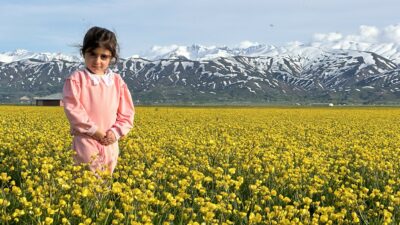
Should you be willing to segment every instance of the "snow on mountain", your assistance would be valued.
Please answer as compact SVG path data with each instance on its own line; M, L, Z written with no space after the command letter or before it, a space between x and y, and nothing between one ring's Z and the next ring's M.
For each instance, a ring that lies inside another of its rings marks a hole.
M167 59L182 57L193 60L204 60L216 58L221 57L225 57L234 56L233 52L229 48L225 47L221 47L211 46L208 47L194 44L195 45L187 46L172 45L168 46L154 46L143 54L142 53L141 57L152 60Z
M400 46L399 44L391 43L377 43L355 42L351 41L343 40L345 41L340 41L328 43L324 43L314 42L312 46L321 48L326 49L331 49L352 50L369 52L373 52L389 59L392 60L398 64L400 64Z
M171 58L182 57L182 56L188 59L198 61L209 60L221 57L229 57L241 55L246 56L255 56L253 57L264 55L277 47L271 45L241 46L243 47L230 48L226 46L216 47L218 46L205 46L194 44L195 45L187 46L172 45L168 46L154 46L149 50L143 53L141 57L151 60L167 59Z
M185 46L174 45L168 46L155 46L148 51L140 55L142 57L151 60L167 59L170 58L184 57L191 60L200 61L209 60L221 57L246 56L251 57L258 57L262 56L271 57L282 55L288 57L295 57L299 56L303 57L312 58L316 55L320 55L321 51L342 50L351 50L369 52L373 52L389 59L400 65L400 45L393 43L371 43L347 41L338 41L336 42L314 42L309 44L305 44L298 42L292 42L282 46L277 46L261 44L231 48L224 46L220 47L214 46L203 46L199 45Z
M31 52L23 49L19 49L13 52L8 52L0 53L0 62L8 63L22 60L27 59L35 59L46 62L56 60L63 60L73 62L81 61L81 57L76 55L68 55L61 53L47 53L49 52L41 53L37 53Z
M155 46L142 54L135 54L127 59L142 58L155 61L155 60L184 58L195 61L203 61L210 60L222 57L227 58L236 56L259 57L270 57L299 58L309 60L318 56L325 52L340 50L348 50L358 52L372 52L382 56L400 65L400 44L394 43L377 43L357 42L346 40L339 40L335 41L316 41L310 44L306 44L299 42L292 42L282 46L278 46L254 43L241 44L239 47L215 46L206 46L194 44L190 46L171 45L169 46ZM62 60L73 62L81 62L82 58L77 55L70 55L59 53L35 53L24 50L17 50L13 52L0 53L0 62L8 63L25 59L35 59L43 61Z

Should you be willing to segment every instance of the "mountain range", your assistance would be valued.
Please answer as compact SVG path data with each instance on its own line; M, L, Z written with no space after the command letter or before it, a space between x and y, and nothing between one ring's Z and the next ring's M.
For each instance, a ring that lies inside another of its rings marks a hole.
M172 46L168 48L155 47L142 56L136 56L120 59L113 67L124 79L132 92L136 103L149 104L306 104L324 103L345 104L398 104L400 93L400 46L393 44L368 44L351 42L327 46L315 44L311 45L295 43L282 47L267 45L255 45L244 48L208 47L198 45L186 46ZM17 102L20 97L25 96L32 97L61 92L64 78L76 69L84 67L81 58L77 56L49 53L33 53L23 50L0 54L0 103Z

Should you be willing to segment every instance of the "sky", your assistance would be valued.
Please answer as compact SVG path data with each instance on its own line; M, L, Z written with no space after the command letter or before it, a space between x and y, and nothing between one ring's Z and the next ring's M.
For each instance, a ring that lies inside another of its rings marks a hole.
M400 43L400 1L396 0L261 0L109 0L105 1L91 0L0 0L0 53L22 49L34 52L59 52L69 54L77 54L85 32L92 26L98 26L108 28L116 33L120 45L122 58L141 54L156 46L187 45L197 44L205 46L225 46L232 47L249 46L256 43L281 46L291 42L310 43L316 41L334 41L340 39L350 39L377 42L381 41Z

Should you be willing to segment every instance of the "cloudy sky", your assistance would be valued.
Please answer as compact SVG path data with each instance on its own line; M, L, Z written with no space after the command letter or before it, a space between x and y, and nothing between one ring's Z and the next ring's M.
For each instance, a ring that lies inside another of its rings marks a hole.
M250 45L254 43L269 44L281 46L296 41L304 43L338 41L344 39L369 42L391 42L400 43L400 1L396 0L258 0L109 0L105 1L91 0L0 0L0 52L13 51L17 49L25 49L36 52L59 52L74 54L79 51L75 46L80 44L87 29L94 25L108 28L116 32L120 43L122 57L140 54L154 46L186 45L197 44L208 46L225 46L234 47Z

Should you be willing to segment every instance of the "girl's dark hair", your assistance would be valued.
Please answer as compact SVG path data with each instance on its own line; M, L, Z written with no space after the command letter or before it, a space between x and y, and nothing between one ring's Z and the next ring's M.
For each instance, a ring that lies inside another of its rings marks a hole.
M83 57L87 51L91 51L93 50L100 47L107 49L111 52L112 56L112 57L115 61L114 60L115 63L118 59L119 45L118 45L115 33L107 29L99 27L93 26L95 27L90 28L85 35L83 42L83 44L80 50Z

